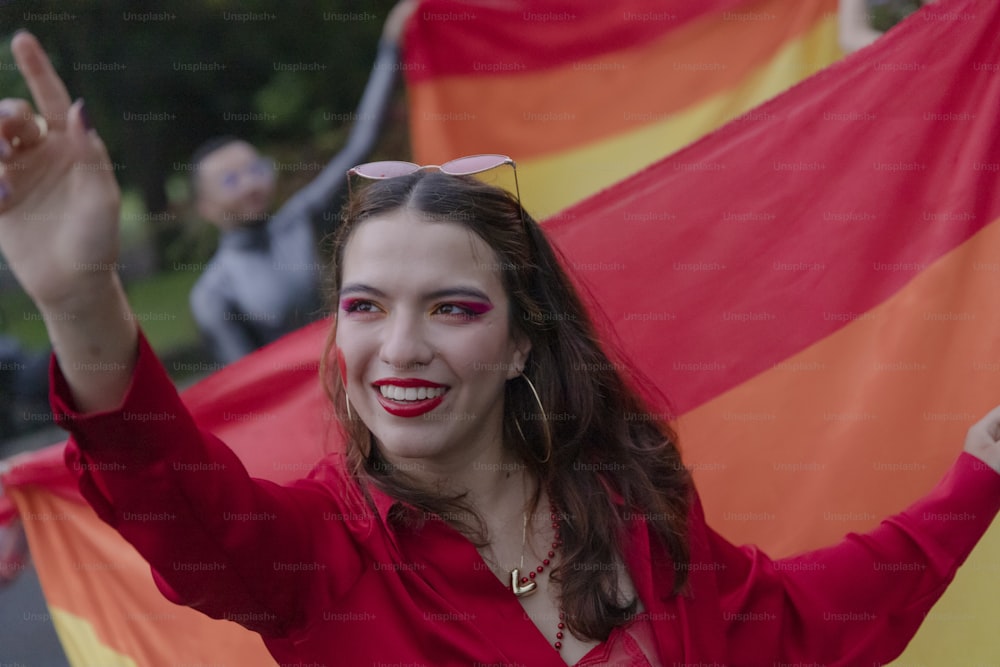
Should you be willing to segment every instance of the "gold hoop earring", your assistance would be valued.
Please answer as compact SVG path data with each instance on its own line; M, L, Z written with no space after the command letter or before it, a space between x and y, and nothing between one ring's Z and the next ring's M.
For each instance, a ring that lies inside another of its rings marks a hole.
M548 463L551 458L553 448L553 444L548 422L548 418L541 401L538 393L529 378L522 372L520 375L527 383L534 397L542 415L546 437L546 454L545 458L538 461L541 463ZM519 423L515 414L515 425L523 441L527 442Z
M345 391L344 395L345 397L345 402L348 419L349 421L353 421L353 416L350 405L349 397Z

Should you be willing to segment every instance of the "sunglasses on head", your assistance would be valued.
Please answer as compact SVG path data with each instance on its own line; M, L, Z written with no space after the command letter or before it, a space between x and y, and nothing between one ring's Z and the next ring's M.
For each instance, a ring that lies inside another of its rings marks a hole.
M478 174L507 164L517 169L514 160L507 156L496 154L483 154L462 157L451 160L440 165L418 165L414 163L405 161L380 161L365 163L352 168L346 173L374 180L378 180L403 176L425 169L436 169L445 174L458 176Z
M361 164L348 170L348 187L350 191L351 175L372 180L381 180L405 176L418 171L435 169L446 175L457 176L470 176L508 165L513 169L515 194L521 212L522 222L524 224L524 214L519 191L515 161L508 156L499 154L481 154L457 158L438 165L420 165L406 161L378 161Z

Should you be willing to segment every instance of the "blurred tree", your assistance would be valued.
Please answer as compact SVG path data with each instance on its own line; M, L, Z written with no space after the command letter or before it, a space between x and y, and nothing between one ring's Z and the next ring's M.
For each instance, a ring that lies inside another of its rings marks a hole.
M172 241L180 232L181 221L174 215L160 215L169 209L165 184L171 175L189 175L188 159L194 148L208 137L233 133L264 147L295 142L307 146L323 133L343 134L344 120L356 106L373 62L381 26L394 0L279 3L273 0L210 0L199 3L161 3L108 0L97 3L69 3L46 0L0 2L0 34L7 43L15 30L28 27L41 39L73 94L86 98L89 115L107 143L120 183L141 193L161 264ZM0 54L0 95L26 95L7 46ZM340 144L322 140L326 160Z
M925 3L920 0L867 0L870 17L870 23L873 28L882 32L886 31L918 9Z

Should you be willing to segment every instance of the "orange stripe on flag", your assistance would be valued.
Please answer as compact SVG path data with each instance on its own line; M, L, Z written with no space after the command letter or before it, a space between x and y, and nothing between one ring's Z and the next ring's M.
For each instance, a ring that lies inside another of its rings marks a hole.
M414 112L411 117L414 152L422 162L442 161L459 154L502 150L522 160L583 145L669 119L674 114L705 99L738 86L745 78L771 60L784 45L798 40L837 9L835 0L790 5L787 0L768 0L746 6L732 16L745 14L771 18L769 20L735 21L728 12L707 15L642 46L604 53L551 69L526 73L454 76L411 83L410 91ZM789 85L814 69L804 66L788 73ZM815 66L820 67L830 62L828 57Z
M147 562L111 528L99 520L89 507L54 495L39 487L25 486L6 490L18 507L25 526L46 600L52 609L57 631L76 667L90 667L107 663L108 655L129 658L138 666L195 664L238 665L242 667L274 667L274 663L259 636L230 621L211 619L189 608L172 604L155 588Z
M1000 398L1000 357L996 354L1000 321L1000 265L996 261L996 249L1000 247L1000 221L995 221L920 273L896 294L827 337L680 417L682 444L705 501L709 523L735 542L754 542L776 557L836 542L847 531L868 529L888 514L895 513L931 487L962 449L966 430Z

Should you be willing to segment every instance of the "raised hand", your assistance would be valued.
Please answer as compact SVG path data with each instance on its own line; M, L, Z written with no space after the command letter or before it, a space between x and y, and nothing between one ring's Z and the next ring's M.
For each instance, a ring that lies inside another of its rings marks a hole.
M41 312L63 372L81 411L113 408L121 398L131 376L137 330L116 272L120 194L104 144L89 126L82 101L74 104L37 40L24 31L13 38L12 51L34 99L38 116L26 100L0 99L0 248L15 276Z
M0 162L4 166L0 182L0 249L25 290L41 309L72 309L113 272L118 252L119 191L105 147L95 132L89 129L82 102L71 104L69 95L35 37L21 32L12 41L12 50L44 122L39 122L27 100L11 99L0 100Z

